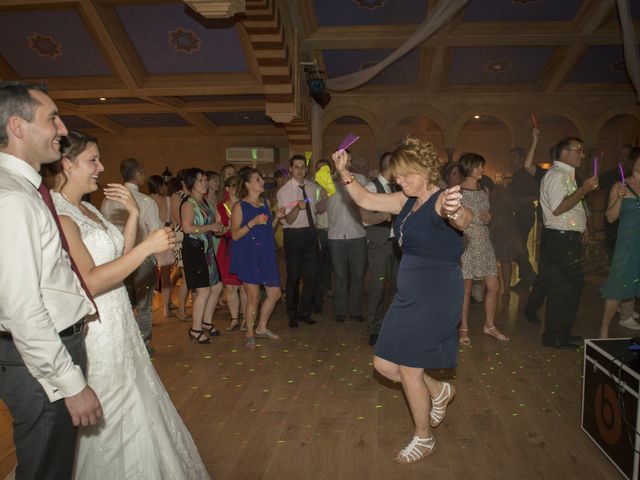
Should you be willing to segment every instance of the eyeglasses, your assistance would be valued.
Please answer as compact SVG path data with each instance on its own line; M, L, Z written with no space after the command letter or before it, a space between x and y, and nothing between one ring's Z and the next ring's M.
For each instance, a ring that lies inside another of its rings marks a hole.
M580 146L572 148L568 147L567 146L566 150L580 152L578 153L582 153L584 152L584 148L581 144Z

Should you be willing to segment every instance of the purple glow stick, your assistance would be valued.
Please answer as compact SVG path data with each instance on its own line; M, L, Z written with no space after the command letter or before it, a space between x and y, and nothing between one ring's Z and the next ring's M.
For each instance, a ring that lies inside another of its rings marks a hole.
M619 161L618 165L620 173L621 181L622 184L625 185L625 180L624 171L622 166L620 162Z
M347 149L360 138L357 136L351 133L349 133L342 142L338 148L338 150L345 150Z
M598 172L598 157L599 156L595 155L593 157L593 172L594 176L597 176Z

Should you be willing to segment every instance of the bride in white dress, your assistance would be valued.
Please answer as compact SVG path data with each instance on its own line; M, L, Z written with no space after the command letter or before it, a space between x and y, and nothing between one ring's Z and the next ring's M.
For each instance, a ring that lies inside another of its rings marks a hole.
M88 287L94 295L100 319L89 324L86 338L88 382L98 395L103 411L103 420L97 427L83 427L79 431L74 477L79 480L156 479L179 480L209 479L208 474L192 438L171 401L150 361L133 314L128 295L122 282L147 256L169 249L173 243L173 235L168 228L152 232L140 245L134 246L137 226L138 206L128 190L122 185L110 184L104 189L106 197L119 202L130 212L123 235L90 204L81 201L82 195L98 190L98 176L103 170L95 138L71 131L64 146L61 164L64 175L53 197L72 256Z

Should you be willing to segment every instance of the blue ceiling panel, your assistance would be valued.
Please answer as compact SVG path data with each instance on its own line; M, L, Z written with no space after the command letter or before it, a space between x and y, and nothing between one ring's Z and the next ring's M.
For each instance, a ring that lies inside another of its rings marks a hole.
M273 125L274 123L270 117L267 117L263 111L255 111L251 112L209 112L204 114L213 121L216 125L223 126L259 125Z
M419 24L426 18L428 0L312 0L318 26L325 27L356 25L408 25Z
M108 118L124 127L181 127L192 125L182 117L173 113L158 113L154 114L117 114L107 115Z
M471 0L466 7L463 16L465 21L548 21L572 21L582 4L582 0Z
M133 5L116 7L116 11L140 57L147 71L152 74L217 73L248 72L249 70L238 32L231 22L206 20L181 3L165 5Z
M333 78L352 73L376 64L391 54L395 50L387 49L369 49L365 50L323 50L323 55L328 77ZM414 85L418 83L420 60L420 49L415 49L390 65L368 83L370 85Z
M112 71L74 9L53 9L51 10L31 10L3 11L0 17L0 54L20 78L46 78L80 76L104 76L111 75Z
M537 82L553 52L553 48L549 47L465 47L453 49L452 59L448 79L450 84L533 84Z
M79 130L81 131L85 129L91 128L95 128L95 125L88 121L80 117L72 115L65 115L60 117L67 128L67 129L72 130Z
M575 67L569 78L568 82L593 83L597 82L616 83L624 83L629 81L624 60L624 54L622 46L591 46Z

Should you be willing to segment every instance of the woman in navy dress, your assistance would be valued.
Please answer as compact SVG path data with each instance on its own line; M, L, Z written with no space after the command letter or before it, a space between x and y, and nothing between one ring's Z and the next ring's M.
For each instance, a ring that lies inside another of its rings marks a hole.
M237 189L237 196L240 200L233 205L231 217L231 231L233 242L231 249L231 259L229 271L237 276L243 284L247 295L247 303L245 309L245 315L247 331L245 345L250 348L255 348L255 337L278 339L277 335L266 327L269 319L281 294L279 273L276 260L276 248L274 236L274 228L284 215L284 209L278 210L274 219L267 201L261 196L264 191L264 181L258 169L244 166L238 173L240 180ZM254 332L254 325L257 315L261 284L266 289L266 298L262 303L259 320Z
M391 169L402 192L387 194L372 193L360 185L346 168L346 154L341 150L332 155L339 177L356 204L365 209L396 214L395 236L403 252L397 280L397 292L384 320L375 349L374 367L380 374L393 381L402 383L415 425L414 436L407 446L396 454L395 461L399 463L412 463L432 453L436 443L429 428L438 426L444 418L447 405L455 395L455 388L446 382L440 382L425 374L424 369L452 368L456 366L457 342L457 330L463 297L463 282L459 264L463 246L461 230L465 229L471 221L471 212L460 204L461 195L459 185L443 191L437 187L442 162L432 144L416 138L407 138L404 143L393 152L390 163Z

